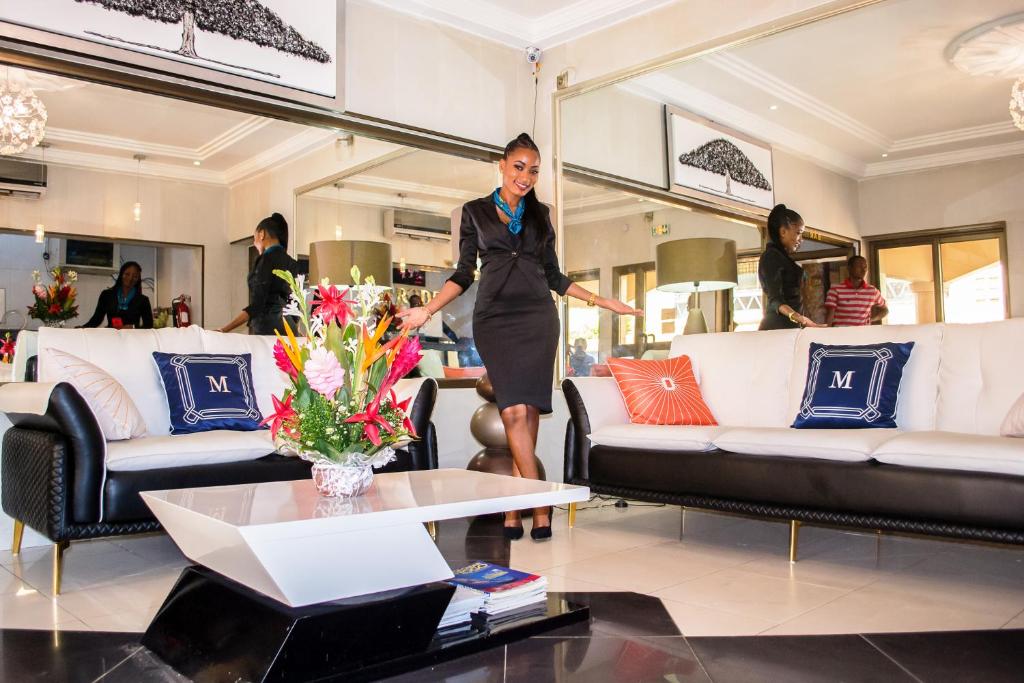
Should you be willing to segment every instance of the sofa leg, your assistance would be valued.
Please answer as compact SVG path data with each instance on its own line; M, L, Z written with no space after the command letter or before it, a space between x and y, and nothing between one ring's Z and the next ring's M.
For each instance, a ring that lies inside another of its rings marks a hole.
M53 549L53 565L52 588L53 597L60 594L64 553L69 546L69 541L61 541L54 544Z
M24 528L24 523L19 520L14 520L13 537L11 549L12 556L18 556L20 553L22 543Z
M680 506L680 519L679 540L682 541L684 536L685 530L685 526L686 506Z
M569 503L568 510L568 527L572 529L575 525L577 507L577 503Z
M437 540L437 529L435 521L426 522L426 528L431 538L435 543Z
M789 559L790 563L795 563L797 560L799 533L801 522L796 520L791 520L790 523Z

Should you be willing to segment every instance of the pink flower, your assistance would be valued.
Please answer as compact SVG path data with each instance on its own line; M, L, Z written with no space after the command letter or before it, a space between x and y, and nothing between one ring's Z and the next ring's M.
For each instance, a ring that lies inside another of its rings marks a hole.
M304 363L304 373L310 387L327 398L332 399L339 389L344 385L344 371L335 355L327 349L321 347L311 351L309 360Z
M40 284L33 285L32 292L37 298L44 299L46 298L47 292L46 288Z
M312 306L313 313L319 316L327 326L332 320L336 320L340 328L344 328L348 320L354 313L351 306L353 302L345 298L349 290L340 291L333 285L326 287L320 284L314 292L315 296Z
M287 373L293 380L298 376L298 372L285 350L280 340L275 343L273 350L273 355L277 366L281 371Z
M385 394L400 379L406 376L418 363L422 357L420 340L416 337L408 337L400 347L385 379L381 385L380 392Z

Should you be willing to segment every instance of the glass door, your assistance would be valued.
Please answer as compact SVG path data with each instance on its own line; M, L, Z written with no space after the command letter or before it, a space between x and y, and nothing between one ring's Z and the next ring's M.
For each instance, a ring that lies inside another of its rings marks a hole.
M585 301L567 297L566 331L564 338L566 346L567 362L566 368L568 376L591 376L592 367L599 362L600 334L600 308L587 305ZM569 273L570 280L587 290L595 293L600 291L600 271L596 269Z
M918 324L935 322L939 319L936 303L935 271L933 261L933 247L930 243L917 245L882 248L877 250L879 288L888 305L889 313L884 322L888 324Z
M953 323L978 323L1005 319L1006 312L1005 288L999 240L994 238L940 243L940 264L942 276L943 321Z

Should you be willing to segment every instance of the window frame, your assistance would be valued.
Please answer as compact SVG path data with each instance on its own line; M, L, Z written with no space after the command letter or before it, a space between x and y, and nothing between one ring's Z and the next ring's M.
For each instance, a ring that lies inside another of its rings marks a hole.
M1011 309L1006 228L1006 221L993 222L936 229L891 233L864 237L869 264L869 277L874 287L880 287L879 252L883 249L919 246L931 246L933 275L935 282L935 300L936 322L945 322L945 302L943 292L945 282L942 269L941 246L947 244L992 239L998 239L1003 285L1004 311L1005 319L1011 318Z

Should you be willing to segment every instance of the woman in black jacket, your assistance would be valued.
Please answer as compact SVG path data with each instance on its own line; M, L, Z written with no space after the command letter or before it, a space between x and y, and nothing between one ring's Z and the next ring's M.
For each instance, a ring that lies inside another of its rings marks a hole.
M286 270L296 276L299 264L286 252L288 241L288 224L281 214L275 213L260 222L254 232L253 243L260 255L248 277L249 305L227 325L220 329L221 332L228 332L248 322L249 333L256 335L273 335L275 331L284 332L282 311L289 301L291 292L288 284L274 274L273 270Z
M789 256L798 250L802 242L804 229L804 222L800 215L783 204L779 204L772 209L767 219L768 243L758 265L758 277L766 299L766 307L759 329L764 330L804 327L824 327L802 314L801 288L804 278L804 270Z
M478 256L482 265L473 318L474 338L492 384L512 454L516 476L538 479L535 455L540 415L552 413L553 372L560 331L558 312L550 292L571 297L621 315L637 315L641 312L618 300L601 297L570 281L560 270L555 249L555 234L547 208L537 199L534 188L540 169L540 156L536 144L524 133L508 144L499 163L503 184L491 194L464 204L459 238L460 256L456 271L428 304L398 313L405 329L419 328L475 282ZM551 537L549 509L534 509L531 537L538 541ZM514 540L524 536L519 511L506 513L504 536Z
M150 301L142 292L142 274L141 267L136 261L126 261L121 267L117 278L112 288L101 291L94 314L82 327L87 328L95 328L103 324L105 318L107 327L152 329L153 325L152 307Z

